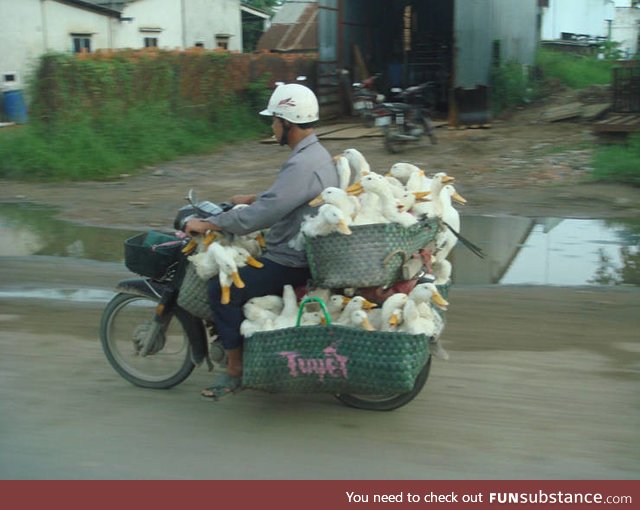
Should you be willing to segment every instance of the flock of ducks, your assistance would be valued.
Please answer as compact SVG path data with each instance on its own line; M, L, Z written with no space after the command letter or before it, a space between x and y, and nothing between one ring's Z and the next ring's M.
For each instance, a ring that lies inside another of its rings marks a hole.
M379 307L361 296L337 294L328 289L316 289L305 296L318 296L325 302L331 323L372 331L394 331L426 335L432 338L432 353L441 358L449 358L438 341L444 325L440 310L446 310L448 304L435 286L449 284L452 267L447 257L457 242L460 229L460 216L452 202L465 204L466 200L458 194L453 184L455 179L442 171L428 177L418 166L404 162L394 163L385 174L374 172L363 154L351 147L334 158L340 186L327 188L309 204L318 208L316 214L305 216L299 234L289 244L294 248L303 251L306 239L336 233L350 236L352 226L382 223L397 223L407 228L426 218L440 220L442 226L432 244L430 268L434 282L419 283L409 293L393 293ZM246 264L261 268L258 260L264 245L261 231L243 236L230 236L220 233L211 233L188 248L192 252L189 257L199 277L206 280L218 275L222 290L221 303L226 304L230 299L231 286L245 287L237 271ZM245 319L241 326L241 334L247 338L257 332L296 326L298 319L299 301L293 288L287 285L280 296L265 296L252 298L243 307ZM300 317L300 326L316 325L328 322L324 312L311 304L306 306Z
M362 153L356 149L350 148L334 158L339 178L339 187L328 187L309 204L313 206L319 206L317 214L305 216L299 235L290 242L290 246L300 250L304 249L305 239L328 235L334 232L345 235L351 235L351 226L384 223L397 223L405 227L410 227L425 218L440 220L442 225L432 246L431 269L437 284L443 285L449 282L452 268L448 256L457 242L460 229L460 215L452 203L466 204L466 200L457 191L454 185L455 178L441 171L429 177L418 166L405 162L394 163L385 174L374 172Z

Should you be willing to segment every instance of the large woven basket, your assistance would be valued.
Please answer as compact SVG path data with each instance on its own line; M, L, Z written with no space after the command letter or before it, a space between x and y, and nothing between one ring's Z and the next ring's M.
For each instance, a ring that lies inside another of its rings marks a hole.
M412 335L407 333L368 331L339 325L300 326L256 333L244 341L243 383L245 387L272 392L305 393L344 393L373 395L408 392L413 388L416 377L429 358L428 339L425 335Z
M326 288L365 287L387 286L403 279L402 266L411 256L427 246L435 237L440 226L437 219L430 220L426 219L409 227L404 227L396 223L383 223L351 226L352 235L336 233L306 239L306 251L314 286Z
M204 280L199 277L192 263L190 261L187 265L182 283L178 294L177 303L181 308L202 319L213 321L213 317L209 303L208 290L208 280Z

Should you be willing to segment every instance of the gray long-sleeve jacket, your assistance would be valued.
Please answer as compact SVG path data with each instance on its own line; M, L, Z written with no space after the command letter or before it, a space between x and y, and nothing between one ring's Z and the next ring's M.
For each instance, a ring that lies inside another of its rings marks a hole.
M234 209L211 218L211 222L232 233L241 235L268 228L265 257L277 263L290 267L304 267L308 265L305 252L296 250L288 245L289 241L298 234L305 215L318 214L316 209L307 204L327 187L338 186L339 181L334 163L329 153L320 143L316 135L312 134L300 141L282 167L271 187L257 196L256 201L247 207Z

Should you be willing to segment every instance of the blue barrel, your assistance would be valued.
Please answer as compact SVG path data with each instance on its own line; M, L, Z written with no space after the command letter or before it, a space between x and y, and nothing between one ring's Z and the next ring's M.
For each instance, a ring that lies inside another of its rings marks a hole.
M21 124L27 122L27 110L23 95L21 90L10 90L3 93L3 109L5 117L10 121Z

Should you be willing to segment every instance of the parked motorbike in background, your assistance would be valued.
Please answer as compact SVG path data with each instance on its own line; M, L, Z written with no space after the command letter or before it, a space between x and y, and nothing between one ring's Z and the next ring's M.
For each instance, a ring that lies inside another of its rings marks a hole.
M426 82L421 84L404 89L396 88L390 90L398 100L393 102L384 102L375 111L375 125L382 129L384 136L384 143L387 150L392 153L397 153L408 143L420 141L424 135L428 136L432 144L436 144L437 140L433 124L431 120L429 108L425 107L425 95L433 83Z
M384 95L377 92L375 85L376 80L380 77L379 73L359 82L352 83L353 111L360 115L364 122L365 127L373 127L376 117L375 112L380 106L385 99Z

